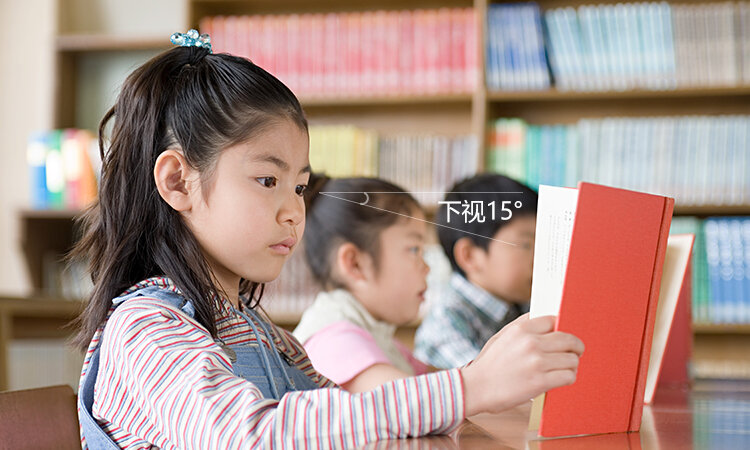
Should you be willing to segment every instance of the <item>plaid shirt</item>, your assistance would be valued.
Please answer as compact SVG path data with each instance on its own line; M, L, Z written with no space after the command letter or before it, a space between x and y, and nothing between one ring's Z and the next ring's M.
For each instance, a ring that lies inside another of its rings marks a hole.
M440 290L417 331L415 338L415 356L421 360L438 368L453 368L465 365L477 356L485 343L496 333L507 324L528 311L528 304L519 305L505 302L472 283L462 276L454 272L451 277L449 284Z

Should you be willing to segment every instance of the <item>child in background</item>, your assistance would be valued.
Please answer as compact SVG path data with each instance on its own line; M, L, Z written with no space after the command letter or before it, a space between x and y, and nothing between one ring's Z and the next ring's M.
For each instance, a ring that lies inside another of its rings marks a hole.
M492 340L470 366L394 381L369 392L354 395L336 387L313 369L301 346L291 335L270 323L256 309L264 283L274 279L302 236L305 219L303 195L309 176L307 121L296 97L281 82L248 60L226 54L212 54L206 37L192 31L172 37L179 46L154 57L127 77L119 97L100 123L100 136L114 118L108 149L99 140L103 163L98 202L86 213L83 237L73 254L88 259L95 288L82 315L77 342L88 349L82 371L78 402L83 447L102 448L355 448L375 440L451 432L466 415L507 409L552 388L572 383L583 344L571 335L552 332L553 318L522 319Z
M324 178L310 185L315 187L306 194L308 198L306 220L305 256L314 277L324 289L305 312L293 335L303 344L314 367L325 376L351 392L364 392L389 381L427 372L429 368L414 358L410 351L393 337L396 327L411 322L416 318L427 287L426 278L429 269L421 256L427 229L422 210L417 201L402 189L386 181L373 178L353 178L331 179ZM335 193L321 196L316 190ZM367 203L361 204L366 193Z
M531 290L537 194L526 186L502 175L494 174L480 174L457 183L445 197L445 201L458 203L441 203L436 217L438 239L454 270L448 285L439 291L415 335L415 353L418 358L438 368L461 367L477 356L485 343L501 329L527 311ZM454 213L464 211L464 204L472 205L472 201L483 204L484 218ZM495 220L491 216L490 202L494 202ZM508 215L503 206L513 213L508 220L502 220ZM521 201L521 207L516 207L516 201Z

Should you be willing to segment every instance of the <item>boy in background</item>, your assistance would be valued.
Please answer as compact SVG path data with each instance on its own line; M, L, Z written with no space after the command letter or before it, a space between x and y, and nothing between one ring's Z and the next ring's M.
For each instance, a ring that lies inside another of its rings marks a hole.
M528 311L528 304L530 300L537 201L538 196L532 189L503 175L493 174L480 174L456 183L441 204L436 217L438 239L453 269L449 283L440 289L415 336L415 357L438 368L450 368L463 366L476 357L486 342L504 326Z

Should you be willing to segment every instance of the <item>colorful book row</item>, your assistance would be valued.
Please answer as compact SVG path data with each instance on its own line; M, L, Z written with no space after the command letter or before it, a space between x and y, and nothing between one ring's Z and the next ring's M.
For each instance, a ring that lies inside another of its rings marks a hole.
M476 87L478 64L478 28L475 10L471 8L444 8L432 10L376 11L318 14L227 16L205 17L200 24L201 31L211 35L214 52L226 52L247 57L282 80L298 95L308 98L318 96L399 95L472 92Z
M523 90L546 89L549 85L547 61L556 87L561 90L595 91L599 90L654 89L672 89L676 87L733 86L750 83L750 4L746 2L672 5L666 2L605 4L549 9L541 13L537 3L525 3L489 5L488 16L486 77L488 88L503 90Z
M73 129L65 129L34 133L29 140L27 150L27 160L30 173L31 206L36 209L59 209L82 210L95 199L97 192L97 180L101 164L97 139L93 134L85 130Z
M691 217L674 217L670 233L692 233L696 235L693 252L692 271L692 311L694 323L711 324L750 324L750 217L715 217L702 220Z
M534 187L542 184L572 186L580 180L675 197L678 206L695 205L744 205L750 203L750 116L686 116L672 117L582 119L574 125L529 125L519 119L498 119L489 130L489 145L486 162L487 170L500 172L521 180Z
M312 169L334 177L357 176L378 176L396 183L412 193L424 204L437 204L451 184L476 172L479 160L478 144L474 136L453 136L405 134L381 134L351 126L311 126L310 131L310 161Z

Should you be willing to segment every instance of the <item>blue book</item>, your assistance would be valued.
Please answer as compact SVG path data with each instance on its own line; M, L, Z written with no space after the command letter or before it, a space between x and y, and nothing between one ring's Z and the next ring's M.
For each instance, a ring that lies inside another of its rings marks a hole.
M720 275L719 226L719 219L715 218L710 218L705 221L704 230L706 253L706 257L711 298L710 311L710 319L711 323L723 323L723 286Z
M45 133L38 132L32 135L29 140L27 150L27 162L29 169L29 173L31 204L32 208L39 209L44 209L48 207L47 200L48 196L46 176L46 168L47 138Z

